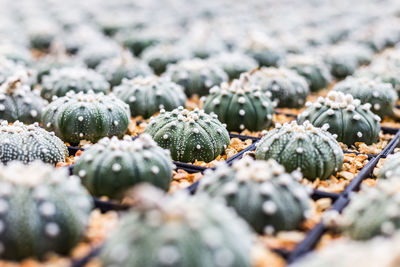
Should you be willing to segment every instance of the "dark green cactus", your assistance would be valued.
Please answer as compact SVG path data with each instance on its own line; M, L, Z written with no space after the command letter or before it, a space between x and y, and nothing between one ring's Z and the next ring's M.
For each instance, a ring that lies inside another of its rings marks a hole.
M224 125L218 120L216 115L208 115L202 110L189 111L181 107L169 112L161 111L160 115L151 119L149 124L146 129L145 132L151 135L154 140L162 147L170 150L172 158L177 161L188 162L193 162L196 160L208 162L212 161L219 155L225 151L230 142L229 134Z
M248 37L243 45L243 48L246 53L247 54L252 57L257 61L260 66L271 67L277 67L284 56L284 51L277 42L273 39L263 34L255 33Z
M316 127L326 127L329 132L337 136L337 140L347 145L354 145L355 142L363 142L369 145L377 141L379 136L380 128L380 117L370 111L370 104L361 105L360 99L353 99L352 95L336 91L331 91L326 98L320 97L316 103L307 103L308 108L298 116L298 122L301 124L308 120Z
M240 77L240 74L246 72L250 71L258 67L258 63L251 57L241 53L237 52L229 52L231 53L225 52L227 53L222 53L212 57L210 61L214 63L223 69L228 75L230 80L232 80Z
M339 144L332 135L324 129L314 127L307 121L300 126L294 121L289 124L279 125L275 129L268 132L266 134L257 145L256 154L256 159L263 160L272 158L285 167L286 171L290 172L296 170L303 172L304 177L310 180L321 179L327 179L342 168L344 157L343 153Z
M171 78L171 80L181 85L185 90L186 95L191 96L195 94L202 96L209 94L209 89L214 86L228 81L228 76L222 69L212 62L198 59L194 59L190 60L185 60L173 65L168 66L166 73L164 75Z
M135 185L142 182L147 182L164 190L168 190L172 179L172 172L173 166L170 152L161 148L147 134L143 134L133 141L131 136L126 136L122 141L115 137L110 138L106 137L102 139L96 144L86 149L77 161L73 171L75 175L80 176L83 183L91 194L98 196L107 196L113 198L122 198L126 190Z
M273 234L282 230L293 230L299 227L305 218L310 215L310 198L305 188L297 181L302 177L298 171L291 174L285 172L284 168L273 160L266 161L255 161L248 157L233 163L232 168L224 163L217 166L215 171L207 171L204 176L200 181L198 192L206 192L213 197L221 197L226 200L227 204L235 209L238 214L242 217L259 233Z
M306 98L309 94L309 87L305 79L294 71L284 68L264 68L256 71L251 74L251 80L256 84L260 86L262 91L267 91L271 92L273 100L278 102L278 107L295 108L301 107L305 104Z
M380 116L381 118L385 116L389 116L393 115L393 110L396 104L398 97L396 92L390 83L385 83L365 77L356 78L352 77L347 77L346 79L336 84L332 89L347 94L351 94L355 98L360 100L363 105L367 103L371 104L371 111Z
M21 161L24 163L28 163L39 159L46 163L56 164L58 162L64 162L66 157L68 156L68 150L66 146L54 133L48 132L42 128L37 123L29 125L25 125L18 121L15 122L9 125L7 121L2 121L0 125L0 162L5 163L16 160Z
M106 242L101 252L101 258L104 266L118 266L141 267L166 266L217 267L223 266L238 267L251 267L251 252L254 236L246 223L220 201L210 199L204 194L189 197L184 191L173 195L162 197L156 192L147 188L139 187L136 193L136 204L131 212L123 218L118 229L114 231Z
M185 95L182 87L174 83L168 78L163 78L152 76L146 77L138 77L132 80L124 80L120 86L115 87L113 91L115 95L130 106L131 114L133 116L142 116L147 119L162 109L170 111L180 106L184 106L186 101L186 95Z
M17 162L12 162L6 166L0 166L0 258L11 260L20 260L30 257L42 258L49 252L55 252L66 256L81 238L88 222L90 211L92 207L91 199L84 188L80 183L79 178L75 176L69 177L66 169L53 167L37 161L27 165Z
M385 162L383 166L379 171L378 176L378 178L389 178L395 176L397 177L400 176L400 153L396 153L388 156L385 160Z
M105 78L101 75L92 70L84 68L75 67L68 67L60 69L53 69L50 74L43 77L42 82L42 87L41 96L49 101L55 96L59 97L64 96L70 91L87 93L89 91L93 91L97 93L107 93L109 89L109 85Z
M102 93L96 94L90 91L86 94L81 92L77 94L71 90L66 96L58 98L47 106L44 111L42 117L42 122L45 129L52 131L65 142L69 142L72 146L79 144L81 140L86 140L94 143L103 137L117 136L122 137L127 130L130 119L130 111L129 106L111 94L106 96Z
M220 87L214 87L210 90L210 94L206 99L203 106L205 112L210 114L213 113L217 115L220 121L227 124L228 131L241 131L245 129L252 131L258 131L266 129L272 124L273 112L274 103L270 101L271 93L269 92L264 92L249 80L248 74L242 74L240 80L234 80L230 86L226 83L222 83Z

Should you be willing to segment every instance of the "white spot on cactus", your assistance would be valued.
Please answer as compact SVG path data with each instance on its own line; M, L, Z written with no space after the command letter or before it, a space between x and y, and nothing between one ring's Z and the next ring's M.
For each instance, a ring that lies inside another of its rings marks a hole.
M164 134L163 137L164 140L166 140L170 137L169 136L168 134Z
M277 208L276 204L272 201L268 200L263 203L262 208L265 214L270 215L274 214L277 210Z
M51 216L55 215L56 211L56 207L55 207L54 203L46 201L47 202L43 202L39 207L39 213L43 216L47 217L51 217Z
M112 170L115 172L119 172L121 170L122 166L118 163L114 163L112 166Z
M114 120L113 124L115 125L113 126L118 126L119 122L115 120Z
M270 235L274 234L275 230L273 226L272 225L268 225L264 227L264 232L265 234Z
M78 176L82 178L86 176L86 171L85 170L81 170L78 172Z
M159 249L158 254L157 254L159 262L163 265L168 265L172 266L175 264L177 264L180 259L181 256L178 249L175 246L171 245L165 245Z
M57 223L53 222L52 222L45 224L45 232L47 236L51 237L55 237L59 234L60 230L60 229Z
M201 147L198 143L196 146L196 150L197 148L198 150L202 148Z
M198 134L199 133L199 129L198 128L194 128L193 131L193 133Z
M360 132L357 132L357 136L360 138L364 135Z
M84 116L79 116L78 119L78 121L82 122L84 118L82 117Z
M31 109L30 114L33 118L37 117L38 113L36 110L32 110Z
M240 116L244 116L245 114L245 110L241 109L240 108L239 113Z
M296 149L296 153L301 154L302 154L304 150L302 149L304 148L299 147L297 148Z
M152 166L151 168L151 172L154 174L158 174L160 170L158 166Z

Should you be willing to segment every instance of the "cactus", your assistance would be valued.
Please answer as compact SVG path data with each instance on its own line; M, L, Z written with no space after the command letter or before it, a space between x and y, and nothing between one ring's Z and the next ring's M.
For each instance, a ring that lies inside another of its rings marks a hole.
M396 154L392 154L387 157L383 166L379 171L378 176L378 178L389 178L394 176L399 177L400 175L400 153L394 153Z
M309 85L310 91L314 92L318 91L327 87L332 79L330 72L328 68L323 61L318 59L318 58L305 55L291 55L286 58L286 67L295 71L306 79Z
M35 69L37 73L36 74L37 83L42 83L43 77L50 74L51 71L55 69L71 68L76 67L84 67L84 64L76 61L64 56L57 55L55 56L47 56L42 58L34 64L34 69Z
M0 87L0 119L10 121L8 122L13 122L18 120L24 123L31 124L35 122L39 122L40 120L43 107L47 105L47 101L41 98L39 90L31 90L29 86L25 84L22 84L23 78L15 76L16 77L11 77L4 83Z
M0 57L0 84L2 84L6 82L9 77L18 75L19 76L24 75L24 81L22 82L29 84L29 74L30 74L23 66L12 61L4 58Z
M256 84L260 86L262 91L267 91L271 92L273 100L278 102L278 107L295 108L302 107L309 93L309 88L306 80L295 72L291 70L284 68L264 68L256 71L251 74L251 80Z
M286 173L283 167L273 160L263 161L256 161L248 157L234 163L231 167L224 163L219 164L215 171L207 170L204 176L200 181L198 192L205 192L213 197L225 199L228 205L234 208L238 214L246 220L253 228L257 232L261 234L273 234L276 232L284 230L293 230L299 227L303 221L310 213L310 198L305 188L298 181L301 177L300 172Z
M274 67L278 66L280 61L284 56L284 50L280 46L280 44L270 37L265 35L258 32L253 32L244 40L246 40L242 45L245 52L256 60L260 66L270 67Z
M54 96L60 97L66 95L70 91L87 93L89 91L93 91L97 93L104 92L102 93L107 93L109 89L109 85L103 76L90 69L75 67L77 68L69 67L59 69L53 69L49 75L43 77L42 86L41 96L50 102Z
M166 73L164 75L171 78L171 80L179 84L184 87L186 95L189 96L196 94L200 96L208 95L210 88L223 82L228 81L228 76L221 68L214 64L209 61L202 60L198 59L194 59L190 60L185 60L173 65L168 66Z
M119 140L115 137L110 138L106 137L102 139L96 144L84 151L77 161L73 171L75 175L80 176L83 183L91 194L98 196L105 196L121 199L127 189L141 182L147 182L164 190L168 190L172 179L172 172L173 166L169 151L161 148L147 134L143 134L133 141L130 136L125 136L124 140Z
M355 142L363 142L369 145L377 141L379 136L380 128L380 117L370 111L371 104L361 104L360 100L352 98L352 95L336 91L330 91L326 98L319 97L317 103L307 103L308 108L298 116L298 121L300 124L307 120L316 127L327 127L329 132L337 136L337 140L347 145L354 145Z
M86 94L82 93L76 93L72 91L65 96L58 98L46 107L42 115L42 122L45 129L52 131L65 142L69 142L72 146L79 144L81 140L86 140L94 143L102 137L106 137L117 136L122 137L127 130L130 119L130 111L129 106L111 94L106 96L102 93L96 94L90 91Z
M59 30L60 30L52 20L45 18L41 18L32 18L25 22L26 26L27 37L29 38L29 44L31 48L36 49L42 51L47 51L50 47L55 39L57 34L59 34Z
M339 221L344 235L356 240L366 240L378 235L392 235L396 230L400 228L400 202L399 204L400 194L399 190L400 186L400 180L397 176L392 178L379 180L374 187L369 187L365 186L362 188L363 192L359 194L353 194L350 203L344 210L342 216Z
M251 57L241 53L237 52L225 52L212 57L210 60L212 62L223 69L228 75L230 80L232 80L240 77L240 74L246 72L250 71L258 67L258 62Z
M230 209L218 200L211 200L204 194L191 197L183 192L163 197L149 188L138 187L135 192L137 196L133 210L122 219L119 227L113 232L105 243L100 256L104 266L121 266L140 267L167 266L216 267L220 266L241 267L248 267L252 266L250 257L254 236L247 224Z
M219 155L224 152L227 147L230 143L229 135L223 124L218 120L216 115L208 115L202 110L189 111L181 107L169 112L164 111L166 110L161 110L160 115L151 119L149 124L146 129L145 132L151 135L154 140L162 147L170 150L173 160L185 162L193 162L196 160L208 162L212 161Z
M47 163L55 164L58 162L64 162L66 157L68 156L68 149L62 141L52 133L48 132L42 128L36 123L29 125L25 125L21 122L17 121L9 125L7 121L2 121L0 125L0 162L5 163L16 160L21 161L24 163L28 163L39 159Z
M152 76L147 77L138 77L132 80L124 80L122 84L114 88L114 94L119 98L130 106L131 114L133 116L142 116L146 119L153 115L161 109L165 109L166 111L170 111L180 106L184 106L186 101L186 95L185 95L182 87L170 81L170 78L163 78Z
M19 162L12 162L6 166L0 166L0 258L11 260L19 260L30 257L43 258L47 252L52 252L67 255L80 239L86 227L92 206L91 199L77 177L69 177L66 169L53 167L37 161L29 165L25 165Z
M81 58L88 68L95 69L102 61L116 57L120 55L122 51L121 47L116 43L108 39L99 39L93 41L85 46L79 50L78 54L78 58Z
M285 167L286 171L290 172L296 170L303 172L304 177L310 180L321 179L327 179L342 168L344 157L343 153L339 144L332 135L324 129L314 127L307 121L300 125L293 121L289 124L287 123L282 126L278 125L275 129L268 132L260 141L257 145L256 152L256 159L265 160L272 158Z
M268 128L272 123L274 102L273 104L270 100L271 92L263 92L260 88L253 84L249 80L248 74L242 74L240 80L234 80L230 86L226 83L222 83L220 87L214 87L210 90L210 94L206 99L203 106L206 113L215 113L220 121L227 124L228 131L241 131L245 129L252 131L259 131Z

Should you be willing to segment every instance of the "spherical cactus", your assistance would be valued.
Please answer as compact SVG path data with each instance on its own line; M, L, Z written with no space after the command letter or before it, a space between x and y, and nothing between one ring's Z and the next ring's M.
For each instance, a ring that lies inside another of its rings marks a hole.
M364 77L358 78L351 77L347 77L346 79L336 84L333 88L333 90L339 91L347 94L351 94L355 98L360 100L362 104L370 103L372 107L370 110L381 117L385 116L389 116L393 114L393 110L396 104L398 97L396 92L390 83L384 83L379 81Z
M332 79L330 72L328 68L323 61L318 59L319 58L303 55L291 55L286 58L286 67L295 71L306 79L309 85L311 91L315 92L327 87Z
M24 80L25 83L28 83L28 78L29 74L25 67L10 60L0 57L0 84L2 84L7 81L8 78L12 76L19 75L24 75L26 76Z
M47 252L52 252L67 255L80 239L86 227L92 206L91 199L77 177L69 177L66 169L52 167L37 161L27 165L17 162L12 162L6 166L0 166L0 248L0 258L11 260L19 260L30 257L43 258Z
M95 40L85 46L80 50L79 49L78 57L83 60L83 61L88 67L93 69L97 67L102 61L119 56L122 51L121 47L116 43L107 39L103 40L102 39L98 40Z
M295 108L302 107L309 93L309 88L306 80L295 72L291 70L284 68L262 68L256 71L251 74L251 80L256 84L260 86L262 91L267 91L271 92L273 100L278 102L278 107Z
M39 122L41 117L42 109L48 104L46 100L42 99L38 90L31 90L29 86L25 84L22 84L22 79L16 76L15 77L11 77L4 83L0 87L0 119L10 121L8 122L13 122L18 120L25 123L30 124L35 122Z
M147 182L164 190L168 190L172 179L172 172L173 166L171 157L169 151L161 148L146 134L141 134L134 142L130 136L126 136L124 140L120 140L115 137L110 138L106 137L102 139L96 144L84 151L77 161L73 171L77 175L81 177L83 183L91 194L98 196L107 196L113 198L122 198L127 189L141 182Z
M129 106L111 94L106 96L101 93L96 94L89 90L88 94L69 92L66 96L58 98L47 106L44 111L42 117L42 122L45 129L52 131L64 141L74 145L78 144L82 140L87 140L94 143L101 138L115 136L122 137L127 130L130 119L130 111Z
M215 113L220 121L227 124L228 131L240 131L246 129L253 131L259 131L268 128L272 123L274 103L271 102L270 97L271 96L270 92L264 92L258 87L250 82L248 74L242 74L240 80L234 80L230 86L226 83L222 83L220 87L214 87L210 90L210 94L206 99L203 106L206 113Z
M400 190L400 180L397 176L390 179L379 180L374 187L363 187L363 192L352 196L350 203L344 210L340 222L344 234L355 240L366 240L378 235L390 235L400 228Z
M198 59L193 59L191 60L185 60L173 65L168 66L166 73L164 75L171 78L171 80L179 84L184 87L186 95L191 96L195 94L202 96L208 94L210 88L223 82L228 81L228 77L226 73L219 67L211 62Z
M246 40L242 45L245 52L256 60L260 66L264 66L268 67L273 66L275 67L278 66L279 62L284 56L284 51L276 41L268 36L262 34L258 33L251 33Z
M46 99L50 101L52 100L53 96L58 96L56 97L64 96L70 91L87 93L88 91L101 92L106 93L109 89L109 85L103 76L99 74L92 70L84 68L68 68L56 69L52 70L49 75L43 77L42 86L41 96Z
M297 172L290 174L285 172L284 168L273 160L266 161L255 161L248 157L238 161L234 162L232 168L224 163L218 165L215 171L207 171L204 176L200 181L198 192L206 192L214 197L221 197L226 200L227 204L235 209L237 213L241 216L259 233L273 234L278 231L285 230L293 230L299 227L310 211L310 199L306 189L297 180L301 178L301 174Z
M65 56L61 56L57 55L58 56L48 56L41 58L35 63L33 67L36 71L36 78L38 83L41 83L44 76L49 75L51 71L55 69L59 69L77 67L83 67L84 65L83 63L73 60Z
M219 122L216 115L212 116L207 114L202 110L189 111L180 107L170 112L166 112L162 109L160 115L152 119L146 129L145 132L151 135L154 140L162 147L170 150L172 158L177 161L188 162L193 162L196 160L208 162L212 161L219 155L224 152L230 142L229 134L224 125Z
M258 63L251 57L241 53L235 52L229 52L231 53L225 52L227 53L222 53L212 57L210 61L214 63L223 69L228 75L230 80L234 79L239 78L240 74L246 72L250 71L258 67Z
M5 163L16 160L21 161L24 163L28 163L39 159L47 163L55 164L58 162L64 162L66 157L68 156L68 149L62 141L52 133L48 132L42 128L37 123L29 125L25 125L18 121L15 122L9 125L7 121L2 121L0 125L0 162Z
M209 199L205 194L189 197L183 192L162 198L151 189L140 187L136 193L141 195L136 201L137 205L122 220L119 227L112 233L102 249L101 258L104 266L121 266L140 267L167 266L216 267L220 266L241 267L252 267L250 254L253 243L253 235L247 224L232 211L219 201Z
M172 82L167 78L163 78L152 76L146 77L138 77L132 80L124 80L122 84L114 88L114 94L119 98L130 106L131 114L133 116L142 116L147 119L162 109L169 111L174 109L180 106L184 106L186 101L186 95L185 95L182 87Z
M378 176L378 178L389 178L394 176L399 177L400 177L400 153L394 153L396 154L392 154L387 157L383 166L379 171Z
M331 91L326 98L320 97L317 102L312 104L310 103L307 104L308 108L298 116L298 121L300 124L308 120L316 127L327 127L329 132L337 136L337 140L347 145L352 145L356 142L363 142L369 145L377 141L380 130L380 117L370 111L370 104L361 105L360 100L354 99L351 95L336 91Z
M276 129L269 131L261 140L257 145L256 154L256 159L264 160L272 158L282 164L288 172L296 170L300 170L303 174L305 178L312 180L318 179L326 179L338 171L341 170L344 158L340 145L332 135L324 129L314 127L307 121L300 126L294 121L289 124L285 124L282 126L277 126Z

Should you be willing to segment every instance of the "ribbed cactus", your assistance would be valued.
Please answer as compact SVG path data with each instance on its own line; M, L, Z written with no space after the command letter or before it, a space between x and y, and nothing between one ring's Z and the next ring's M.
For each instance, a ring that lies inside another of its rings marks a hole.
M204 176L200 181L198 192L206 192L213 197L221 197L226 200L227 204L235 209L238 214L242 217L259 233L271 234L283 230L293 230L298 228L310 211L310 199L306 189L297 181L302 177L298 171L291 174L285 172L284 168L273 160L265 161L255 161L248 157L238 161L234 162L231 168L226 163L220 163L214 171L207 171Z
M80 176L84 185L93 195L100 196L107 196L113 198L122 198L126 190L135 185L142 182L147 182L164 190L168 190L172 179L172 172L173 166L170 152L161 148L147 134L143 134L133 141L130 136L126 136L123 141L115 137L110 138L106 137L102 139L96 144L90 147L84 151L77 161L73 171L75 175Z
M4 83L0 87L0 119L10 121L8 122L13 122L18 120L25 123L30 124L35 122L39 122L42 114L42 109L48 104L46 100L42 99L38 90L33 90L27 85L22 83L23 79L17 76L11 77Z
M366 240L378 235L392 235L396 230L400 228L400 190L400 181L399 177L394 177L391 179L383 179L378 181L374 187L368 187L366 186L362 188L363 192L352 196L350 203L344 210L340 222L344 234L355 240Z
M198 59L193 59L191 60L185 60L173 65L168 66L166 73L164 75L171 78L171 80L179 84L184 87L186 95L191 96L195 94L200 95L198 96L208 95L210 88L223 82L228 81L228 76L222 69L212 62Z
M247 38L244 38L243 48L246 53L247 54L252 57L258 62L260 66L264 66L268 67L273 66L278 66L280 61L284 56L284 49L282 49L280 44L273 39L266 35L262 34L258 32L251 33Z
M103 76L90 69L75 67L77 68L69 67L65 68L52 70L49 75L44 76L42 80L42 87L41 96L46 99L50 101L52 100L53 96L61 97L66 95L70 91L87 93L89 91L93 91L97 93L101 92L106 93L109 89L109 85Z
M278 102L278 107L295 108L302 107L304 104L309 93L309 87L305 79L294 71L284 68L264 68L256 71L251 74L251 80L256 84L260 86L262 91L267 91L271 92L273 100Z
M284 166L287 172L298 170L302 172L304 177L311 180L320 179L327 179L342 168L344 157L343 153L339 144L333 136L325 129L318 128L314 127L307 121L300 125L293 121L289 124L287 123L282 126L278 125L274 130L267 132L257 145L256 154L256 159L262 160L273 159Z
M378 176L378 178L389 178L394 176L399 177L400 177L400 152L389 155L388 157L387 157L383 166L379 171Z
M318 91L327 87L332 79L330 72L328 68L323 61L316 57L304 55L291 55L286 58L286 67L295 71L306 79L309 85L310 90L314 92Z
M188 162L193 162L196 160L208 162L212 161L219 155L224 152L230 142L229 134L224 125L218 120L216 115L212 116L207 114L202 110L189 111L181 107L169 112L162 110L160 115L151 119L149 124L146 129L145 132L151 135L154 140L162 147L170 150L172 158L177 161Z
M347 145L352 145L356 142L363 142L369 145L377 141L379 136L380 128L380 117L370 111L370 104L361 105L360 100L354 99L351 95L336 91L331 91L326 98L320 97L316 103L311 103L307 104L308 108L298 116L298 121L300 124L308 120L316 127L327 127L329 132L337 136L337 140L346 144Z
M41 83L44 76L49 75L52 70L57 69L69 68L78 67L84 67L84 64L78 61L72 59L63 55L50 55L39 59L33 66L34 70L36 71L36 75L37 83Z
M19 260L30 257L42 258L46 253L51 252L67 255L80 239L86 227L92 206L91 199L84 188L80 183L79 178L75 176L69 177L66 169L52 167L37 161L27 165L17 162L12 162L6 166L0 166L0 258L11 260Z
M272 123L274 103L270 101L271 93L269 92L264 92L256 85L249 81L249 77L248 74L242 74L240 80L235 80L229 85L226 83L222 83L220 87L214 87L210 90L210 94L206 99L203 106L205 112L210 114L211 113L218 115L218 119L222 122L227 124L228 131L241 131L245 129L252 131L259 131L268 128Z
M376 64L370 67L360 69L354 74L358 77L369 77L373 79L378 79L385 83L390 83L396 91L399 98L400 96L400 68L396 68L391 66L387 66L379 64Z
M95 69L102 61L117 57L121 54L122 48L115 42L111 41L111 39L103 39L99 38L99 39L93 41L87 44L79 50L78 54L78 58L82 60L88 68Z
M228 75L230 80L234 79L239 78L240 74L246 72L250 71L258 67L258 62L251 57L241 53L237 52L226 52L214 56L210 58L210 61L214 63L223 69Z
M371 111L380 116L381 117L385 116L389 116L393 114L393 110L396 104L398 97L396 92L390 83L384 83L377 80L372 79L364 77L358 78L351 77L347 77L346 79L336 84L333 88L333 90L339 91L347 94L351 94L355 98L360 100L363 105L367 103L371 104Z
M146 77L138 77L132 80L124 80L120 86L115 87L113 91L116 96L130 106L131 114L133 116L143 116L144 118L148 118L153 115L161 109L164 109L168 111L172 110L180 106L184 106L186 101L186 96L182 87L173 82L167 77L162 78L154 76L150 76Z
M38 159L42 160L43 162L50 163L55 165L58 162L64 162L66 157L68 156L68 150L64 143L53 133L48 132L42 128L37 123L29 125L25 125L18 121L15 122L9 125L7 121L2 121L0 125L0 162L5 163L16 160L21 161L24 163L28 163Z
M250 254L253 243L253 235L247 224L232 211L219 201L210 199L204 194L194 197L190 197L183 192L163 197L148 188L139 187L136 193L136 204L131 212L123 218L118 229L112 233L102 249L101 256L103 266L118 266L141 267L166 266L217 267L223 266L238 267L252 267Z
M113 95L96 94L90 91L86 94L81 92L77 94L71 91L66 96L58 98L47 106L44 111L42 117L42 122L45 129L52 131L64 141L74 145L78 144L82 140L87 140L93 142L97 142L100 138L105 137L117 136L122 137L126 131L130 120L130 111L129 106L117 98Z

